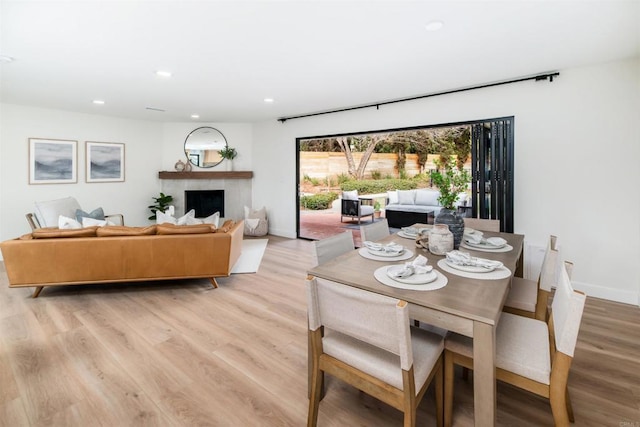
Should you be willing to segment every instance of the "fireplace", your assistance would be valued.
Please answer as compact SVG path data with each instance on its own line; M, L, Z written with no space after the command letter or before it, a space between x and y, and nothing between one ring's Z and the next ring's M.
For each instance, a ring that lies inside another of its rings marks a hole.
M207 217L217 212L220 212L220 217L224 217L225 213L224 208L224 190L185 190L185 213L193 209L195 210L195 217L200 218Z

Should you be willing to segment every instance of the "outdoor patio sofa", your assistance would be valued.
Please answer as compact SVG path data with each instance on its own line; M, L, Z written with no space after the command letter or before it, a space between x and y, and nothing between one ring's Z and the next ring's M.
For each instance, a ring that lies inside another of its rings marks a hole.
M438 201L440 194L438 191L426 189L416 189L412 190L400 190L388 191L385 209L385 216L390 227L399 228L412 225L416 223L433 224L435 218L442 208ZM461 193L456 204L463 204L466 200L466 193Z

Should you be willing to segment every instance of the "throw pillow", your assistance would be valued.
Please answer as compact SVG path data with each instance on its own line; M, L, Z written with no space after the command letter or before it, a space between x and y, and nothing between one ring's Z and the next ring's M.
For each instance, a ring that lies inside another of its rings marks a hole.
M191 210L181 217L177 219L176 224L179 225L188 225L189 220L195 219L195 210L193 209Z
M209 224L213 225L217 228L219 225L220 216L220 212L217 212L207 217L202 219L203 224Z
M392 190L394 191L387 191L388 203L391 204L398 204L398 195L396 190Z
M440 196L440 193L437 191L422 189L418 189L420 190L416 190L415 205L432 206L439 206L437 198Z
M415 190L397 190L398 196L398 203L402 205L414 205L415 203Z
M167 223L172 224L176 224L177 222L176 218L171 215L172 214L162 212L157 210L156 215L156 224L162 224Z
M58 219L58 228L62 230L63 229L79 229L83 228L81 223L72 218L67 217L62 215L60 215Z
M192 209L180 218L176 218L169 214L163 212L157 211L156 214L156 224L165 224L165 223L177 225L183 225L202 224L198 221L194 221L195 217L195 211L196 210Z
M77 209L75 212L75 217L78 222L82 223L82 219L85 218L90 218L98 220L105 220L105 217L104 212L102 207L98 207L91 212L89 213L86 212L81 209Z
M342 194L342 198L345 200L358 200L358 192L357 190L354 190L350 191L343 191Z
M87 217L83 217L82 220L82 225L83 229L85 227L95 226L99 227L110 226L116 225L115 224L105 219L106 220L100 220L92 218Z

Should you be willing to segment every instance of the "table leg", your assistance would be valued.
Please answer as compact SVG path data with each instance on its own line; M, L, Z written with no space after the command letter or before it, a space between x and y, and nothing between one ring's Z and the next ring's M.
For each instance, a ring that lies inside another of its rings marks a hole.
M494 426L496 421L496 385L495 362L495 327L486 323L474 322L474 344L473 348L474 368L474 413L476 426Z

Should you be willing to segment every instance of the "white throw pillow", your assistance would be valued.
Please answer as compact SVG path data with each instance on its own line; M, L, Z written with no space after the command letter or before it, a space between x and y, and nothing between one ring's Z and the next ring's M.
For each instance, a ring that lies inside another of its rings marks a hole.
M195 210L193 209L189 211L186 214L181 217L177 219L177 225L188 225L188 221L195 219Z
M394 191L387 191L388 203L391 204L397 204L398 202L398 197L397 190L392 190Z
M345 200L358 200L358 192L357 190L354 190L350 191L343 191L342 194L342 198Z
M411 205L415 204L415 190L397 190L398 198L398 203L402 205Z
M105 226L111 226L115 225L114 223L108 220L98 220L93 218L87 217L83 217L82 220L82 227L84 228L92 226L104 227Z
M207 217L202 219L202 223L207 224L211 224L215 226L217 228L219 227L220 213L221 212L217 212Z
M83 225L79 223L79 222L72 218L61 215L60 215L58 219L58 228L61 229L81 229Z
M159 224L168 223L173 224L177 224L177 221L175 217L174 217L170 214L159 211L157 211L156 214L156 223Z

